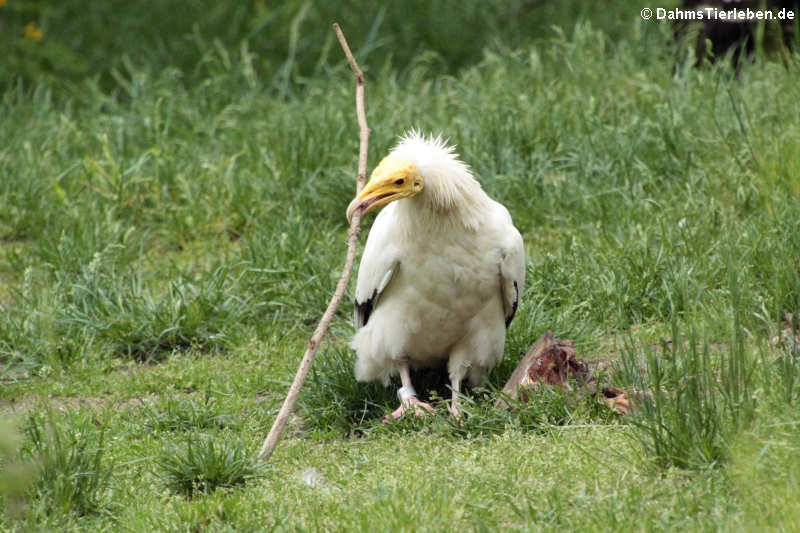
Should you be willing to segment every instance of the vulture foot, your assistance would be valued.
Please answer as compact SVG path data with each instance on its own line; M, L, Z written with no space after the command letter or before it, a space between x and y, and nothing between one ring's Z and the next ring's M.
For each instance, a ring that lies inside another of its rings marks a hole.
M433 413L434 409L430 404L421 401L415 396L410 396L389 416L383 418L384 423L401 418L406 412L410 412L417 416L424 416L428 413Z
M457 420L460 420L461 416L461 412L455 400L450 404L449 409L449 411L452 417Z

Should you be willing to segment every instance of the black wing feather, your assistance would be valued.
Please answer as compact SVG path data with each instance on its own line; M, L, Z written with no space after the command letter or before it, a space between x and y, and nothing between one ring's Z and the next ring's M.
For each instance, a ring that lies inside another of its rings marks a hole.
M512 309L510 315L506 317L505 324L507 330L515 316L518 307L519 297L519 291L516 279L513 284L515 291L515 298L512 305Z
M356 329L360 329L366 325L372 313L375 300L377 297L377 289L373 291L372 296L362 303L355 300L355 323Z

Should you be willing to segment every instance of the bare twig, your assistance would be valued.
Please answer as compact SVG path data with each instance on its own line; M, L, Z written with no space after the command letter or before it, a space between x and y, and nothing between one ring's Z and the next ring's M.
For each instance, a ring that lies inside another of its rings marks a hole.
M357 210L352 217L348 234L348 245L345 263L334 293L315 331L310 339L294 380L273 425L258 454L257 461L265 461L271 456L295 407L301 389L305 381L320 344L343 297L353 268L357 249L361 213ZM356 193L360 192L366 181L367 150L370 131L367 125L364 104L364 77L353 56L345 38L338 24L334 23L333 27L355 76L356 82L356 108L360 141Z
M367 125L364 103L364 93L365 83L363 74L358 65L338 24L334 22L333 27L342 48L347 58L356 80L356 109L359 132L360 143L356 194L360 193L365 184L366 178L366 172L368 139L370 131ZM351 232L353 227L358 228L360 220L360 214L359 219L351 224Z

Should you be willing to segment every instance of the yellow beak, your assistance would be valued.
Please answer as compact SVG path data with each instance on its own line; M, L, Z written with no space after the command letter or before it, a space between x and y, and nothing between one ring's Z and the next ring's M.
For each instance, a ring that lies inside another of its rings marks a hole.
M389 203L394 200L405 196L403 187L396 185L391 181L388 183L377 182L370 181L361 192L349 205L347 209L347 217L350 221L356 210L361 210L362 216L371 211Z
M396 200L414 195L422 189L422 179L418 174L414 165L387 157L375 168L369 181L361 192L349 205L347 209L347 217L350 221L357 210L363 215Z

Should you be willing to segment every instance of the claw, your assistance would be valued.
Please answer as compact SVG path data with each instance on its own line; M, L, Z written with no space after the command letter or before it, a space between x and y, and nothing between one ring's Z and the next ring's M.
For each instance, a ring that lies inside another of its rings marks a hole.
M451 402L450 406L449 407L449 411L452 417L457 420L460 420L461 416L461 412L459 408L458 407L456 402Z
M424 416L429 413L433 413L434 411L433 407L429 404L421 401L415 396L410 396L394 411L390 415L383 418L382 421L386 423L393 419L396 420L402 417L409 410L416 416Z

